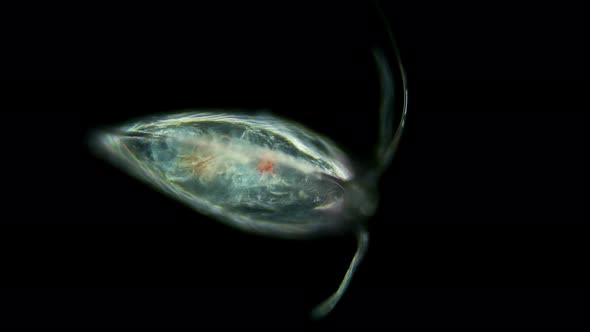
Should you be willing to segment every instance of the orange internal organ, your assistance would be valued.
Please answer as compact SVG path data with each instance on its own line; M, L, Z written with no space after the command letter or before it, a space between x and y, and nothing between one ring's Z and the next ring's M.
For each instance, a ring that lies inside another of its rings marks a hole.
M274 176L275 175L274 171L275 165L275 163L273 159L267 156L264 156L259 162L257 166L258 171L262 174L268 173Z

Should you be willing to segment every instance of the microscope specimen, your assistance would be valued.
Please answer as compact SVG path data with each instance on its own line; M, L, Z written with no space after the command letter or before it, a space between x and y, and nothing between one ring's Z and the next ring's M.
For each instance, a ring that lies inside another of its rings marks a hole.
M110 130L96 132L93 143L100 155L166 194L215 219L242 230L275 237L303 239L344 231L356 233L357 238L357 250L338 289L312 311L312 317L321 318L331 312L347 288L367 249L369 239L366 222L376 211L379 178L391 161L400 139L407 111L407 84L401 61L397 59L400 73L403 107L397 127L394 131L393 100L394 85L391 71L383 51L375 48L373 55L380 78L381 94L379 141L375 152L377 163L370 169L356 169L350 159L333 141L294 122L268 114L248 114L223 110L195 111L149 118Z

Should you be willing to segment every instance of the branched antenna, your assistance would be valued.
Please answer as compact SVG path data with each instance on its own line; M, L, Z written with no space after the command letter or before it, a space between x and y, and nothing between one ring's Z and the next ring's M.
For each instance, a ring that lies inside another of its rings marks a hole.
M375 5L380 18L385 26L390 41L396 58L401 79L403 94L403 106L399 124L394 132L394 121L393 116L394 86L390 67L382 50L378 49L373 52L379 73L381 85L381 96L382 100L380 108L380 136L377 151L377 158L379 165L379 173L383 172L391 162L399 144L404 127L407 113L408 101L408 91L406 74L402 62L399 50L387 19L384 14L378 0L375 0Z
M311 317L314 319L321 319L331 312L347 289L356 270L363 259L368 248L369 238L369 233L363 228L359 228L356 233L357 237L357 248L349 267L338 289L331 296L315 307L311 313Z

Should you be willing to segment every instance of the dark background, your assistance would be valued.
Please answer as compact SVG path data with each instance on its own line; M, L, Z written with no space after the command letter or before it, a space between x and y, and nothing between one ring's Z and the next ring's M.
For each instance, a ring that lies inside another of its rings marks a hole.
M353 236L307 241L286 241L242 233L205 217L155 191L89 154L85 139L89 130L142 116L192 108L267 109L300 122L338 141L353 155L364 159L375 142L379 90L370 56L365 51L374 43L384 43L369 3L301 2L271 3L257 1L239 5L221 2L214 7L83 5L8 9L3 25L2 107L4 118L5 214L0 225L2 324L12 317L19 324L63 325L83 330L94 327L197 329L208 323L233 324L248 328L276 322L276 327L307 324L307 311L336 289L356 248ZM587 324L583 319L588 310L588 260L587 171L588 69L584 27L579 7L463 6L386 2L383 7L395 34L408 74L410 97L407 126L398 154L382 180L380 210L370 222L371 242L368 254L341 303L321 325L414 330L438 328L501 329Z

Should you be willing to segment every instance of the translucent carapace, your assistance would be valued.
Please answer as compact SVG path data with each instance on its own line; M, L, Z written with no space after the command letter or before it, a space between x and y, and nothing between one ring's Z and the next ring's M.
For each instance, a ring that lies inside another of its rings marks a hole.
M346 182L352 179L353 174L346 156L332 142L296 124L268 115L244 115L202 112L194 112L164 117L153 121L143 121L121 129L115 133L100 135L99 144L106 149L111 159L139 177L155 185L161 190L179 199L200 211L244 230L284 237L301 237L316 234L322 230L337 229L342 227L339 216L346 194Z
M375 153L377 162L372 169L356 170L347 155L331 140L297 123L262 112L251 113L223 110L194 111L149 118L97 133L93 138L93 144L101 155L140 179L149 183L162 192L181 201L200 212L242 230L276 237L295 238L309 238L333 232L351 231L357 235L358 247L347 272L338 290L313 310L313 317L323 317L332 310L346 289L367 248L369 236L364 223L375 211L377 204L377 184L380 175L390 162L399 141L405 119L407 94L405 76L394 45L403 101L403 108L395 130L393 113L394 79L384 51L378 48L372 51L380 79L381 95L379 142Z

